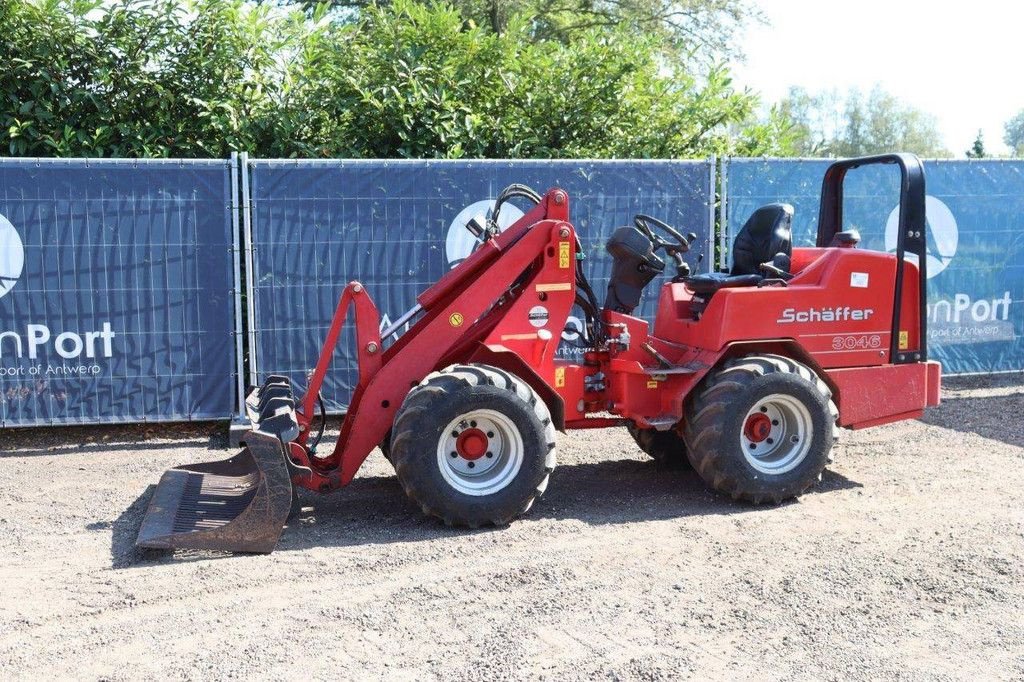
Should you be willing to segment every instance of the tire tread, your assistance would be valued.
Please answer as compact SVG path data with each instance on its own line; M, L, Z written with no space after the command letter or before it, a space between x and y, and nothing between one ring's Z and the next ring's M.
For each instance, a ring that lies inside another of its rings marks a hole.
M452 365L430 374L408 393L395 418L391 443L391 456L400 482L407 496L427 515L439 518L448 526L464 526L474 528L487 524L502 526L528 511L547 488L551 474L556 465L556 431L547 406L526 382L503 370L483 364ZM453 512L443 512L426 503L425 482L420 475L419 467L411 466L408 458L403 456L401 444L416 442L419 437L418 423L424 411L430 412L437 405L449 399L452 393L466 386L491 386L512 393L515 398L530 407L543 429L543 439L548 449L544 456L544 475L531 495L516 509L502 511L496 510L484 521Z
M727 361L722 368L709 374L689 402L683 433L691 463L703 479L716 490L736 500L743 500L757 504L764 502L777 503L800 494L816 482L807 480L796 492L769 492L750 488L738 477L729 474L729 467L723 465L723 458L730 456L719 445L723 436L725 418L730 412L730 406L757 378L776 373L793 374L806 381L825 398L832 425L832 443L829 448L828 462L832 461L831 447L837 439L838 410L832 398L832 393L827 384L810 368L792 359L772 354L746 355Z

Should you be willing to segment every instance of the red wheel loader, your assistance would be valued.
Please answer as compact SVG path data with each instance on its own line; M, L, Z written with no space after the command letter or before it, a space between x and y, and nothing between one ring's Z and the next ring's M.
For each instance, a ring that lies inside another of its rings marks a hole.
M467 224L480 243L472 255L417 297L417 306L382 332L377 309L363 286L353 281L343 291L318 361L302 397L296 400L287 379L273 376L249 393L246 404L252 427L239 454L225 461L169 469L160 480L138 534L139 547L271 552L289 516L295 485L325 494L349 484L368 455L379 445L408 495L424 512L455 526L503 525L527 511L546 488L554 466L557 431L626 426L642 449L663 462L691 465L708 486L735 499L756 503L794 498L820 480L839 428L862 428L915 417L939 402L940 366L927 360L924 168L913 155L889 155L836 162L824 176L816 247L791 247L792 207L777 203L756 210L734 239L731 271L692 275L684 257L695 239L652 217L638 214L634 225L616 229L606 246L614 261L606 298L600 306L584 273L566 191L555 188L542 195L515 184L498 196L492 219ZM849 170L869 164L895 164L902 175L898 246L894 254L863 250L855 231L843 231L843 180ZM352 311L358 348L358 380L336 444L331 452L317 452L318 395L348 313ZM563 329L574 304L586 313L586 346L578 362L556 357ZM666 269L666 260L676 271L661 287L654 326L632 315L645 288ZM536 204L522 219L499 233L497 215L512 198Z

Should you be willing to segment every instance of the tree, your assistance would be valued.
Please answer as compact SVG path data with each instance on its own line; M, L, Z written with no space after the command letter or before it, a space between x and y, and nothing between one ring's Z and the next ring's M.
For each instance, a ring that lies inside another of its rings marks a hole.
M497 34L505 33L513 17L525 17L528 21L528 30L534 41L555 40L568 43L591 29L623 26L653 39L665 50L674 52L676 57L696 55L706 65L718 63L722 58L737 55L735 36L738 30L751 21L761 21L762 17L749 0L450 0L463 19ZM311 12L325 4L337 9L350 21L370 7L386 7L392 0L299 0L298 4ZM289 0L270 0L279 4L289 4Z
M239 0L195 0L189 4L169 0L9 0L0 4L0 97L0 146L13 155L222 157L236 149L262 156L375 157L687 157L734 153L773 154L786 129L779 117L755 121L756 96L735 88L726 69L710 65L698 75L684 63L666 60L659 40L620 24L579 29L571 41L537 40L532 16L514 14L500 34L468 20L454 7L407 0L362 8L356 15L342 17L322 9L309 14L269 4L255 5Z
M791 154L797 156L811 157L832 156L840 115L837 108L841 98L836 90L812 94L800 87L791 87L787 95L777 106L778 113L791 124Z
M1024 109L1005 124L1005 129L1004 142L1010 148L1012 153L1017 156L1024 156Z
M169 0L103 2L96 0L33 2L22 0L0 4L0 62L8 66L0 71L0 145L13 155L68 156L224 156L232 149L262 149L277 138L274 119L287 89L281 56L295 47L307 20L299 13L288 15L234 1L200 0L186 4Z
M966 155L968 159L981 159L986 157L986 153L983 140L982 130L979 129L975 140L973 143L971 148L966 151Z
M836 140L835 153L841 156L857 156L899 151L912 152L924 157L949 157L949 152L942 145L934 117L901 102L895 97L876 86L865 100L855 91L851 92L846 101L846 125Z
M723 154L741 145L766 153L770 151L767 127L753 123L739 139L729 134L730 124L749 120L757 102L753 94L735 91L726 70L713 67L704 77L669 68L660 56L657 40L619 26L585 29L570 43L534 40L532 20L524 16L515 17L501 34L465 22L461 13L451 8L398 0L389 7L366 7L356 27L346 34L345 50L329 46L316 58L317 72L304 107L321 107L328 122L311 152L359 156L450 157L663 157Z
M795 153L810 156L857 156L899 151L906 151L929 157L949 157L949 152L943 146L933 117L902 102L897 98L876 86L866 98L855 88L842 97L834 91L812 94L794 87L778 106L790 118L797 132Z

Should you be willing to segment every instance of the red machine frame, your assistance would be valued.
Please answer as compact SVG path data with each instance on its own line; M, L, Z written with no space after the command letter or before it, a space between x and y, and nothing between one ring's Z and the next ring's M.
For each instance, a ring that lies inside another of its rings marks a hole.
M642 428L668 429L684 418L684 401L707 372L726 358L755 351L787 355L813 369L832 389L842 427L859 428L920 416L925 407L939 404L940 365L926 360L924 218L916 208L923 205L923 170L914 156L893 155L834 164L825 179L818 247L793 249L791 281L762 286L718 290L698 319L690 312L693 296L684 283L667 283L661 289L654 331L640 318L605 310L606 343L575 362L555 358L561 333L576 296L576 234L569 220L569 198L561 188L549 191L538 205L505 231L484 243L472 255L417 298L419 319L392 345L384 350L377 308L359 282L350 282L340 297L323 350L296 413L300 434L289 446L294 484L325 493L349 483L369 453L385 439L407 391L432 371L457 362L480 362L506 369L530 384L545 400L559 429L606 427L632 421ZM842 182L846 172L862 163L899 164L904 181L900 239L896 255L828 246L842 222ZM328 456L315 456L308 448L317 400L350 307L354 307L359 369L358 380L336 447ZM905 259L904 253L918 254L918 265ZM879 290L895 292L893 297L878 297Z
M817 246L774 255L773 261L754 265L766 274L690 277L682 256L692 242L661 222L659 228L678 242L659 241L641 215L635 228L621 228L610 242L616 261L615 291L601 312L577 260L578 243L565 191L555 188L542 197L521 186L508 187L497 201L526 196L538 205L499 235L495 225L468 224L483 240L476 252L417 297L417 305L383 333L377 308L360 283L351 281L342 292L323 347L303 398L296 403L288 378L275 376L250 391L245 406L253 424L242 451L226 460L174 467L162 475L139 530L136 546L268 552L274 549L292 508L294 485L325 493L348 484L375 446L390 451L390 431L407 396L393 453L397 473L410 498L423 493L426 477L445 472L409 445L452 400L491 401L509 411L530 409L532 472L510 499L492 496L494 507L470 516L450 506L446 523L503 523L526 510L545 488L554 463L554 430L629 425L643 450L641 440L667 430L673 454L687 456L704 478L730 440L686 451L684 427L713 436L724 428L704 419L738 403L728 401L694 410L706 396L755 381L808 383L808 370L819 375L810 391L824 406L818 417L829 419L838 405L838 425L857 428L914 417L939 401L940 367L927 359L924 171L915 156L892 155L834 163L825 176ZM851 233L841 239L843 178L853 167L875 163L897 164L902 172L901 209L896 254L883 254L854 249ZM323 431L312 437L321 392L350 309L354 315L359 377L335 448L325 455L314 452ZM655 327L630 314L643 286L665 267L657 248L677 259L677 277L660 289ZM578 362L555 356L571 309L579 301L588 316L588 345ZM469 470L487 451L489 435L470 422L464 431L443 426L441 437L476 439L440 451L441 463L462 453ZM814 480L806 477L765 490L758 473L747 490L724 490L754 502L797 495ZM788 417L769 418L765 404L738 428L751 450ZM802 379L768 374L775 364L800 367ZM463 398L452 399L444 385L462 381ZM472 362L492 369L466 367L431 377L431 373ZM386 348L384 343L415 317L409 329ZM813 466L824 467L828 451L819 449ZM754 354L754 358L724 368L730 358ZM708 392L698 390L703 378L713 371ZM434 502L449 504L453 500L435 495ZM467 374L492 385L472 384Z

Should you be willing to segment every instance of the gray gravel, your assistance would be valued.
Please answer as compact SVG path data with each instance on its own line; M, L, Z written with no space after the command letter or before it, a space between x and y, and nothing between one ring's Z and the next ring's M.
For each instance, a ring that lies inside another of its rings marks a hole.
M818 488L795 503L757 508L732 503L708 493L694 474L663 471L638 451L624 430L576 432L560 439L559 463L546 496L527 517L501 530L457 531L424 518L404 497L385 459L374 453L352 486L328 498L302 493L304 509L286 530L278 550L270 556L138 553L132 544L154 484L167 466L227 456L224 425L5 431L0 436L0 677L7 679L269 678L400 679L669 679L1024 678L1024 376L950 381L942 405L923 420L842 434L833 465Z

